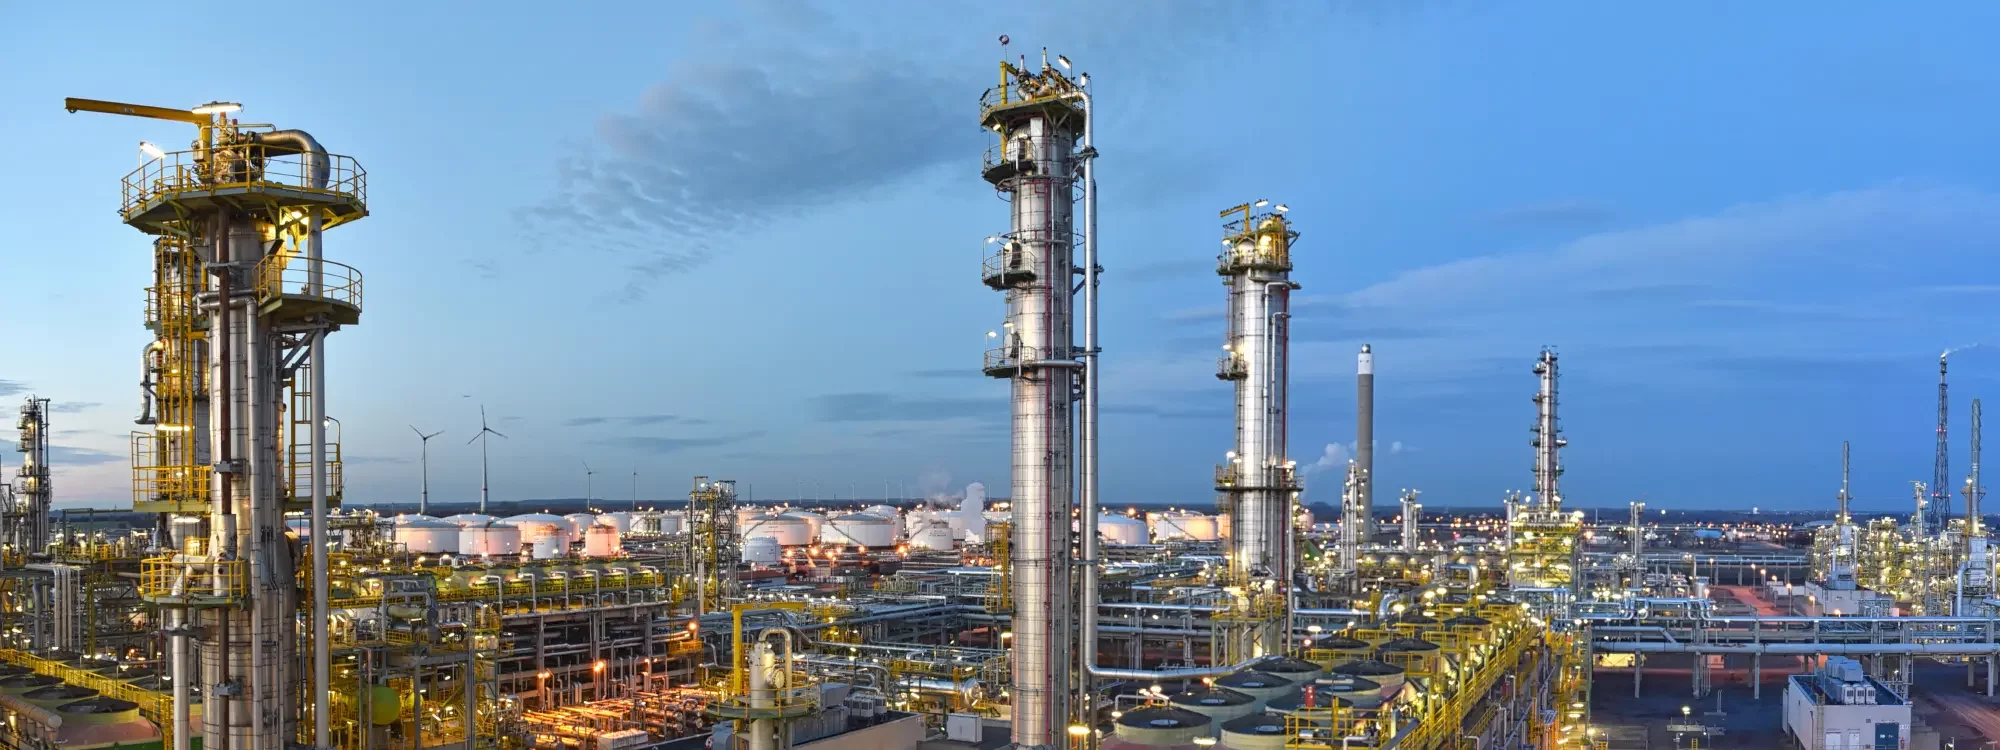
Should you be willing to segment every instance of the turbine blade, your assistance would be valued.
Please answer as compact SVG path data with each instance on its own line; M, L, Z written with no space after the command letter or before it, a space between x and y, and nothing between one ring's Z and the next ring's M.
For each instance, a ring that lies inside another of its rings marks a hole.
M491 433L504 439L508 439L508 436L498 431L487 428L486 431Z
M480 439L484 437L485 431L483 431L471 438L467 441L467 445L469 445L480 440Z

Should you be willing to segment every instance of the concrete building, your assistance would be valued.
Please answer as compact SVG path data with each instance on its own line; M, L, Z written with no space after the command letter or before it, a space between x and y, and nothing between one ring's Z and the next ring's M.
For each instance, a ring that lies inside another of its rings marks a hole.
M1894 692L1866 674L1859 662L1845 657L1827 657L1825 665L1811 674L1795 675L1789 679L1785 697L1785 729L1807 750L1904 750L1909 747L1912 716L1910 704Z

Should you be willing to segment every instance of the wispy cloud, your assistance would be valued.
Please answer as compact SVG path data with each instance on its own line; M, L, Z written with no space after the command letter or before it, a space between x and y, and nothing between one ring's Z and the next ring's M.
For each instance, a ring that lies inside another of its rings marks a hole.
M59 466L86 466L117 463L127 461L129 457L121 453L114 453L88 448L58 445L51 445L49 449L50 463Z
M928 421L967 418L1005 418L1006 402L1005 398L953 397L906 397L888 393L844 393L818 396L811 400L809 410L817 421L830 422Z
M409 457L401 456L371 455L342 455L342 461L347 464L366 465L399 465L410 464L415 461Z
M29 388L25 383L18 381L0 379L0 397L16 395L26 392Z
M685 450L720 446L762 437L765 433L761 431L750 431L735 434L687 437L675 436L624 436L601 438L591 442L600 445L619 447L651 454L666 454Z
M101 406L100 402L69 401L52 403L49 408L52 413L78 413Z
M575 417L564 420L562 424L569 427L579 427L612 424L628 426L645 426L668 425L696 426L710 424L707 419L685 417L669 414L646 414L644 415L612 416L591 416Z
M1214 419L1228 417L1233 413L1228 403L1211 398L1205 402L1191 399L1185 402L1146 404L1129 403L1123 404L1106 404L1100 407L1100 412L1104 414L1141 416L1168 419Z
M1513 206L1490 212L1479 217L1483 222L1505 225L1574 225L1604 222L1614 217L1615 213L1610 205L1602 201L1581 198L1546 201Z
M1141 283L1204 277L1215 275L1216 262L1213 258L1190 257L1161 260L1138 264L1127 269L1108 269L1105 274L1112 278Z
M911 377L929 379L987 378L989 378L979 367L969 365L962 367L939 368L912 370L905 373Z

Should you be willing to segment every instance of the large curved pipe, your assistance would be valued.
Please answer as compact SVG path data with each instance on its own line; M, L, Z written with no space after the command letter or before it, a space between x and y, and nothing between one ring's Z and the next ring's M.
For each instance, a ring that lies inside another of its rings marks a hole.
M292 129L251 134L253 142L267 147L267 152L284 153L298 153L304 156L304 165L312 181L311 188L325 189L329 180L330 166L325 149L307 131Z
M142 350L142 414L135 420L135 424L148 425L156 423L153 413L155 395L154 384L155 361L157 353L164 349L163 341L155 340L148 343Z

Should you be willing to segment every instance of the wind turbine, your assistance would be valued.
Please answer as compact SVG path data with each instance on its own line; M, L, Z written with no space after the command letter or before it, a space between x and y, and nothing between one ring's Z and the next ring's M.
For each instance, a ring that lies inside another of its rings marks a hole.
M594 510L591 505L592 495L592 478L594 471L586 461L581 461L585 469L586 479L586 511Z
M480 410L481 414L481 430L467 444L476 441L480 443L482 451L482 482L479 512L484 515L487 510L489 487L487 439L488 434L494 435L507 440L506 435L488 426L485 410L482 403Z
M442 431L425 434L412 425L411 429L420 437L422 448L422 488L420 498L419 515L427 514L428 490L428 455L427 450L428 440L442 434Z

